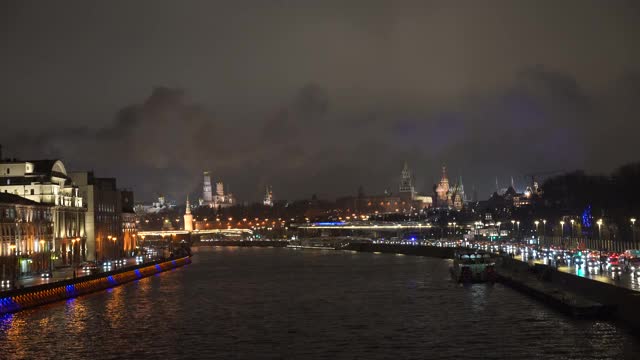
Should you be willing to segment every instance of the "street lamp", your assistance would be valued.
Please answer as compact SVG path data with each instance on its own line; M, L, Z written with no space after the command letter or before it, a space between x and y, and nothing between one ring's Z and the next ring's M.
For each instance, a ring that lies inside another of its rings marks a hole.
M536 229L536 236L538 239L538 246L540 243L540 239L538 226L540 222L537 220L534 221L534 222Z
M42 253L42 271L44 271L45 265L45 254L44 247L45 241L43 240L41 240L39 241L40 245L40 250Z
M632 230L632 240L634 248L637 248L636 244L635 235L635 226L636 218L632 218L630 219Z
M73 275L74 279L76 278L76 274L75 259L75 245L76 241L79 241L76 239L72 239L72 257L71 261L73 270Z
M564 226L565 222L564 221L560 221L561 229L561 244L564 249Z
M16 253L15 254L16 245L12 244L8 246L9 247L11 251L11 255L14 257L14 261L12 261L12 268L13 266L12 275L12 285L13 283L14 285L17 278L17 271L16 273L17 263L16 265L17 260Z
M573 230L574 225L575 221L576 220L572 219L570 221L571 226L570 233L570 242L572 242L574 237Z
M546 244L546 223L547 223L546 219L544 219L542 220L543 224L543 239L545 240L543 240Z
M599 232L599 235L598 240L600 244L600 248L602 248L601 228L601 227L603 223L603 221L604 220L600 219L595 223L597 223Z

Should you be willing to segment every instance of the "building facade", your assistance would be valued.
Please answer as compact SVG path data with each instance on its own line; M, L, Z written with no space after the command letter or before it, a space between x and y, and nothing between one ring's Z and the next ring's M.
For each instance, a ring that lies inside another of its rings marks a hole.
M0 192L19 196L28 199L37 203L51 206L51 211L53 222L53 237L51 247L54 259L66 264L71 264L74 257L83 257L86 251L85 217L86 211L79 190L68 175L64 164L59 160L49 160L19 161L15 159L0 161Z
M85 259L93 261L111 259L119 256L124 246L124 240L122 230L122 211L121 194L116 185L116 180L112 178L96 178L92 172L70 172L70 176L78 187L86 203L85 221L86 225L86 250Z
M132 191L128 190L120 190L121 198L121 230L123 242L123 249L124 254L131 255L137 252L137 242L138 238L137 231L138 219L134 209L134 196Z
M203 195L199 202L199 206L204 206L216 209L221 208L226 208L235 205L235 199L232 193L229 192L225 193L224 185L222 181L216 182L215 187L215 193L213 193L211 177L209 172L205 170L204 174L203 185Z
M441 180L434 186L435 200L436 198L435 206L438 208L445 209L462 210L466 201L466 197L464 191L464 187L462 183L462 179L460 178L458 183L452 185L450 184L445 166L443 166Z
M21 275L39 273L51 269L52 248L54 236L53 205L39 203L14 194L0 193L0 257L1 275L3 281L15 279Z

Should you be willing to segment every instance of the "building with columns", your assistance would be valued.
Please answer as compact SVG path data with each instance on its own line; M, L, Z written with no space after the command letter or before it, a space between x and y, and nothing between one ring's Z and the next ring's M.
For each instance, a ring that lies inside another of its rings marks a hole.
M87 213L77 187L69 176L63 163L59 160L45 160L23 161L6 159L0 161L0 192L19 196L40 204L50 205L53 224L53 235L51 247L53 251L53 259L66 264L71 264L73 260L72 256L80 258L86 254L85 214Z
M0 273L2 281L14 279L21 275L42 272L51 268L51 258L54 235L53 212L53 206L49 204L42 204L17 195L1 192L0 197Z

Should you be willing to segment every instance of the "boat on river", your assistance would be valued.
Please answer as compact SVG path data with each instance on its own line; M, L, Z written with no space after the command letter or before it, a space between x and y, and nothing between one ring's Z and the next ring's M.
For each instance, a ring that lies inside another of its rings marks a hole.
M496 277L495 270L495 262L490 253L482 250L470 250L468 251L457 251L454 255L454 260L453 265L450 270L454 281L466 283L489 282L494 282Z

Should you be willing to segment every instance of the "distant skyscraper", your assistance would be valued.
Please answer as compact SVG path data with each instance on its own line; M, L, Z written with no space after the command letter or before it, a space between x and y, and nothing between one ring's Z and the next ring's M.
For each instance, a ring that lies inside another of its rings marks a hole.
M187 196L186 204L186 208L184 218L184 230L188 231L192 231L193 229L193 217L191 213L190 203L188 198Z
M212 206L211 205L213 201L212 192L211 178L208 171L204 172L203 193L203 203L208 206Z

